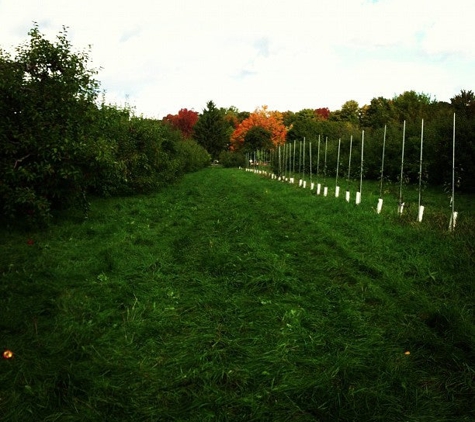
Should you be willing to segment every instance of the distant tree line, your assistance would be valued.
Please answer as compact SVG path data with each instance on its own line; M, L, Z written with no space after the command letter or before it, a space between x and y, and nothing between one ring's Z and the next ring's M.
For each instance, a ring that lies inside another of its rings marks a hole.
M405 125L405 167L404 176L407 182L418 180L421 123L424 118L424 138L423 175L427 183L438 185L450 183L452 171L453 116L456 115L456 169L457 189L475 192L475 94L469 90L463 90L448 102L436 101L428 94L407 91L390 99L380 97L372 99L369 105L360 106L355 100L346 101L339 110L331 111L327 108L305 109L296 112L288 111L284 112L270 111L265 106L252 112L239 112L235 107L217 109L212 101L198 118L196 125L200 129L192 136L212 154L215 159L220 158L224 165L235 166L245 164L244 155L256 150L272 150L285 143L306 141L315 145L328 139L328 158L330 175L336 165L336 152L339 138L341 141L341 159L346 161L351 137L353 138L354 160L358 160L362 131L365 131L365 158L364 177L374 179L379 178L383 135L386 126L385 177L394 181L400 177L400 164L404 121Z
M429 95L408 91L391 99L380 97L372 99L370 104L360 107L356 101L347 101L341 109L330 113L327 119L323 119L312 110L304 110L286 115L286 123L290 128L287 137L287 142L299 141L303 139L315 143L320 135L321 142L328 138L329 146L329 162L334 163L329 169L330 173L336 165L336 152L339 138L342 142L341 159L345 163L349 149L350 137L353 137L354 157L357 161L359 155L362 130L365 134L365 156L364 177L376 180L380 175L381 158L384 132L386 126L385 177L394 181L400 177L400 167L403 133L403 125L405 121L405 167L404 176L409 183L418 179L422 120L424 120L423 176L427 183L438 185L447 184L451 181L453 126L454 112L456 117L456 176L458 188L467 191L475 191L475 96L473 92L464 90L452 98L450 103L432 100Z

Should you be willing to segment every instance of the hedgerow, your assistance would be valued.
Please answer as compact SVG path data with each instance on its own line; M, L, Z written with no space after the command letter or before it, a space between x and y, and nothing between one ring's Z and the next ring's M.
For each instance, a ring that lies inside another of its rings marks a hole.
M88 67L88 52L75 52L68 40L66 27L57 37L55 42L48 41L35 25L29 33L30 40L17 48L15 57L0 48L0 171L0 217L8 219L20 219L42 224L50 221L53 210L80 203L87 209L87 194L110 195L144 193L176 181L184 172L197 170L209 164L209 157L206 151L192 140L185 140L179 131L159 121L134 116L130 109L98 104L99 83L95 78L97 71Z

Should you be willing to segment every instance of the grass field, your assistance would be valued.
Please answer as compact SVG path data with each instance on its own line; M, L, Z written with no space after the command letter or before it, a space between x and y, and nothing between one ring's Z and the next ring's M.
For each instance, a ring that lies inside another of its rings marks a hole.
M78 210L63 214L52 228L34 232L2 228L0 234L0 349L13 351L13 358L0 360L0 421L242 421L475 421L475 378L475 201L473 196L456 198L461 216L455 234L447 231L449 212L445 198L429 191L424 193L427 212L422 223L415 223L417 212L413 206L400 218L390 201L395 187L389 186L382 215L375 214L378 192L376 184L366 185L361 206L346 203L343 198L319 197L301 189L240 170L212 168L189 175L178 185L149 196L94 200L87 221Z

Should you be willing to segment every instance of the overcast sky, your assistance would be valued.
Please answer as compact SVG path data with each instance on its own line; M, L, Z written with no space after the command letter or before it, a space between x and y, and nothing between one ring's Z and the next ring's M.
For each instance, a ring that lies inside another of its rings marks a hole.
M137 0L124 2L105 0L0 0L0 46L7 51L27 40L29 30L36 21L41 32L52 41L64 25L69 27L69 38L75 48L81 51L91 45L92 67L102 68L97 77L109 103L123 105L127 99L139 115L159 118L185 107L201 112L210 99L220 107L234 106L243 111L251 111L265 103L272 110L282 111L324 107L336 110L347 100L356 100L362 105L379 96L390 98L407 90L423 92L440 101L448 101L462 89L475 90L475 0L239 0L229 1L207 0Z

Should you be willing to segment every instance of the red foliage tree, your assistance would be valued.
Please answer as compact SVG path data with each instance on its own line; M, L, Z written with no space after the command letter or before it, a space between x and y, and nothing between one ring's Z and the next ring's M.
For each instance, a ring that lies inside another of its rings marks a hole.
M199 118L199 113L194 111L183 108L175 115L169 114L163 119L170 123L174 127L182 132L183 136L187 138L191 138L193 133L193 129Z
M326 120L329 118L330 114L330 110L326 107L324 108L319 108L315 110L315 113L318 118L322 120Z

